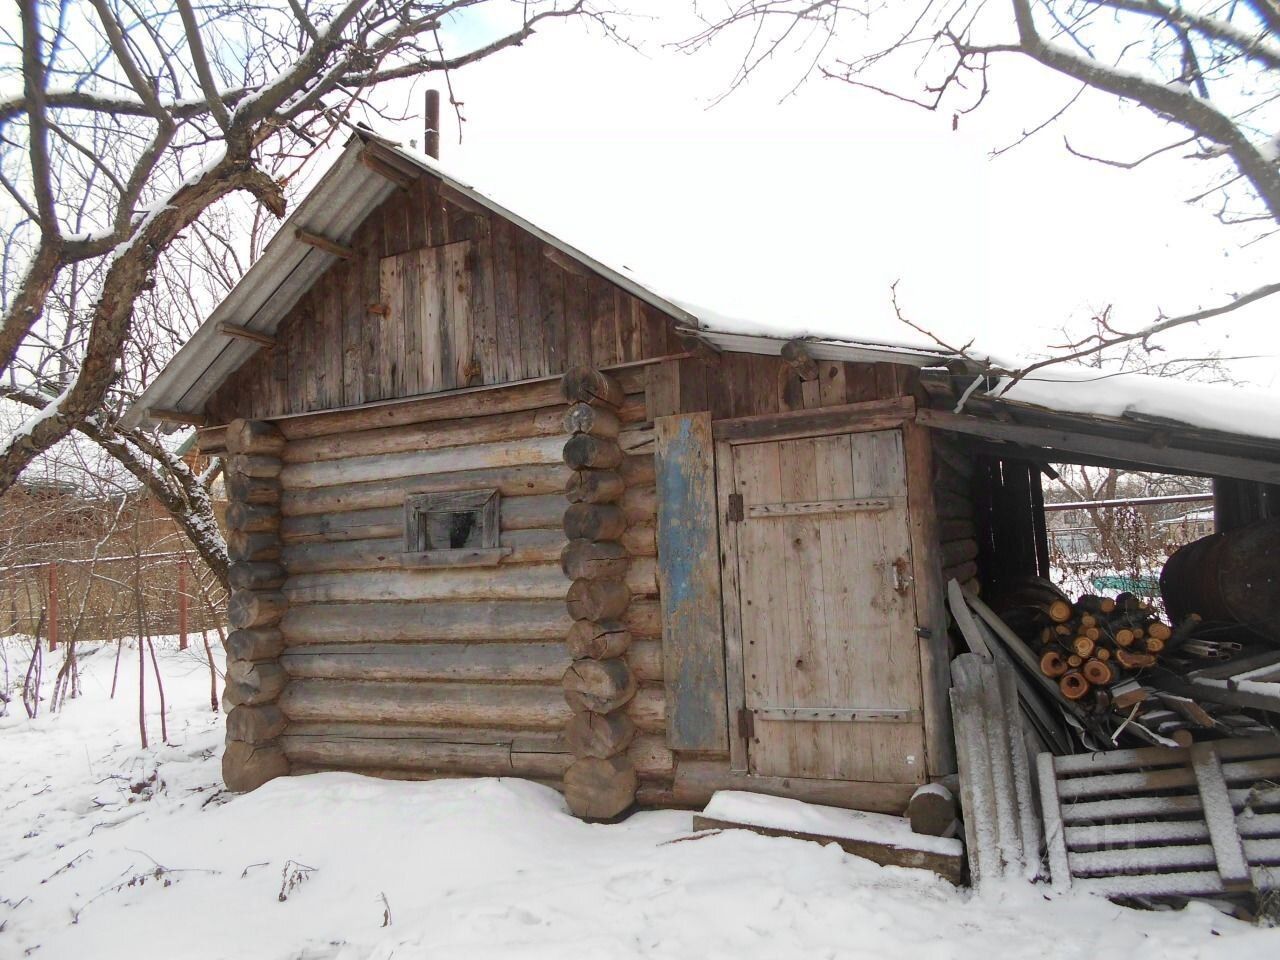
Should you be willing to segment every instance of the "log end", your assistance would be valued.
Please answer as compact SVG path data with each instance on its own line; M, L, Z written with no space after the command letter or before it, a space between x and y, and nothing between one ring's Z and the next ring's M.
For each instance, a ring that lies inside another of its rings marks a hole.
M277 777L288 775L290 768L289 763L281 747L275 742L256 744L240 741L232 741L227 744L222 761L223 779L227 789L233 792L249 792Z
M607 759L587 758L578 759L569 767L564 776L565 799L571 811L578 817L593 821L604 821L619 818L634 804L638 780L634 767L625 756L615 756Z

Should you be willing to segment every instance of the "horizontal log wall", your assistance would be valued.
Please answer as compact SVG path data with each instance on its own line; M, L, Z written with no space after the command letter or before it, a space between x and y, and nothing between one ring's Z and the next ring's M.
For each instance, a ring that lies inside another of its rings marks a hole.
M530 384L486 393L466 417L446 398L419 403L417 422L406 422L403 409L391 423L365 409L325 417L326 431L281 429L290 439L281 455L281 561L288 575L279 592L288 605L280 624L284 647L278 660L290 680L278 700L288 724L280 740L294 772L344 768L382 776L518 775L557 784L572 760L563 732L572 715L561 681L572 660L564 642L573 622L564 602L570 582L559 566L565 537L564 401ZM651 424L645 421L644 372L639 368L619 375L627 395L618 415L627 493L619 504L629 524L622 542L631 558L625 581L633 597L623 620L635 639L625 658L640 687L626 710L638 732L627 753L641 779L659 791L671 787L675 758L665 745L665 705L654 535L655 503ZM407 494L491 488L501 491L499 544L512 550L497 566L417 568L402 563L405 498Z
M975 462L962 437L936 430L932 435L935 501L938 514L938 529L944 582L955 579L968 589L976 593L980 590L978 558L979 544L973 493Z

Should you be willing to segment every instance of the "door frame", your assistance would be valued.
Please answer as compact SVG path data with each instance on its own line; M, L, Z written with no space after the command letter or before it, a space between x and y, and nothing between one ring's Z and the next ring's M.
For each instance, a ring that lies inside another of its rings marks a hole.
M954 772L954 745L947 699L950 683L946 610L943 598L939 544L933 494L930 432L916 422L914 398L903 397L800 411L714 421L716 493L720 544L721 596L726 658L726 700L729 725L730 768L734 773L748 774L748 732L745 728L745 682L738 558L738 524L730 520L730 494L735 491L733 447L741 444L901 429L905 464L909 543L911 552L924 719L925 773L932 778Z

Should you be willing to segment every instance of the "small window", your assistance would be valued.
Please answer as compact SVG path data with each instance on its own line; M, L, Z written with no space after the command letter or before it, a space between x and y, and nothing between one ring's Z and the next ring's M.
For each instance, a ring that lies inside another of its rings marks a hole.
M500 495L497 490L483 490L427 494L413 494L407 497L405 507L405 547L402 559L407 566L476 566L495 565L511 551L498 545Z

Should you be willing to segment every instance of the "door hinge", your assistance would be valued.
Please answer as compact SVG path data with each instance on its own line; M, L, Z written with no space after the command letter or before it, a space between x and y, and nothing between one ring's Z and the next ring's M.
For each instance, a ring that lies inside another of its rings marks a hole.
M727 519L731 522L741 522L744 518L744 500L742 494L736 493L731 493L728 498L728 508Z
M754 738L754 712L746 707L738 709L738 732L741 738L746 740L750 740Z

